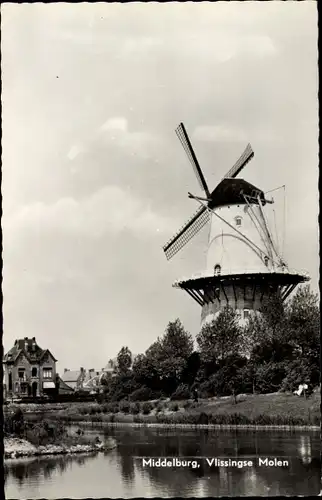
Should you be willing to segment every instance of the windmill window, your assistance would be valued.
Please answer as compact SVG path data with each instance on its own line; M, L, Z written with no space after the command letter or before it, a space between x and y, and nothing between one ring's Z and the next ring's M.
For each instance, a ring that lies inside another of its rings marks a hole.
M264 258L265 266L268 267L269 258L266 256Z
M238 216L235 218L236 226L241 226L242 224L242 218L239 216Z
M214 272L215 276L219 276L221 273L221 267L218 263L214 268Z

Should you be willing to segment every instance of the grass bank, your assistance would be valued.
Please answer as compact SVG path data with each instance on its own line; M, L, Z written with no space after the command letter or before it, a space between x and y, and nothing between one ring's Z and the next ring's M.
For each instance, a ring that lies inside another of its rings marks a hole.
M320 409L321 399L319 393L315 393L307 399L290 394L282 393L261 395L241 395L237 397L237 403L230 397L201 400L197 403L190 400L182 401L174 401L162 400L139 403L132 403L126 402L97 404L85 403L75 405L71 404L53 410L48 407L46 411L46 417L58 421L69 423L85 422L95 424L108 424L112 425L129 424L135 425L190 426L222 427L229 428L233 427L252 428L312 428L320 426ZM30 418L39 418L35 412Z
M3 428L4 432L4 454L5 458L15 458L21 456L46 455L56 454L79 453L84 453L102 451L115 447L115 440L105 440L103 444L98 436L94 437L85 433L81 430L73 431L65 425L62 420L55 421L42 418L38 413L36 419L26 419L24 413L19 409L5 415Z
M49 455L84 453L93 453L101 451L105 451L112 449L116 446L112 441L108 445L101 443L88 442L87 444L74 442L74 444L63 443L42 445L36 446L26 439L10 436L4 437L4 458L7 459L22 457Z

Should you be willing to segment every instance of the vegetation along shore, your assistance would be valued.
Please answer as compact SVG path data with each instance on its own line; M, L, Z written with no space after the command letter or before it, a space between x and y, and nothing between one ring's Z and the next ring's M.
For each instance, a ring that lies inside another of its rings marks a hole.
M105 451L113 449L116 445L115 441L111 438L102 442L99 437L88 436L80 430L76 431L70 431L63 422L51 419L52 420L42 419L38 413L37 419L30 420L26 419L24 414L20 408L13 411L10 415L5 415L4 424L4 459L29 456L52 455L78 453L93 453L101 451Z
M236 423L284 425L319 425L320 411L316 412L314 391L319 391L320 379L320 317L318 297L306 286L299 289L295 295L285 304L279 297L274 297L264 304L260 316L250 316L246 324L241 326L235 310L224 308L212 322L204 324L194 343L192 336L186 331L179 319L169 323L163 336L157 339L145 352L134 357L128 347L124 346L119 352L114 372L105 375L97 398L100 406L91 406L91 415L97 419L120 419L122 414L136 419L162 420L166 423L170 419L179 419L182 423L187 419L194 423L198 413L208 413L214 422L231 424L232 414ZM300 385L308 388L299 396L293 395ZM85 406L80 412L87 411Z
M252 428L319 429L321 420L320 371L320 318L318 300L308 287L302 287L286 305L277 298L263 306L262 315L251 317L245 326L241 328L235 311L228 308L222 311L217 318L203 326L196 338L198 348L194 350L194 341L179 320L169 323L164 336L153 343L144 354L137 355L133 361L129 347L123 347L118 354L115 370L103 380L103 386L97 394L97 403L83 402L36 404L9 404L5 406L4 430L5 434L5 456L54 453L95 452L104 449L102 443L85 434L71 434L70 424L83 424L115 426L121 425L176 426L217 428ZM293 394L301 383L309 388L300 395ZM110 442L107 447L112 448L116 443Z

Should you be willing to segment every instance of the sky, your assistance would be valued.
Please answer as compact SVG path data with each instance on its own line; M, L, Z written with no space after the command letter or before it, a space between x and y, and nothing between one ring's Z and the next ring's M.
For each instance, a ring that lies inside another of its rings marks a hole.
M200 329L200 308L187 294L170 286L176 279L202 271L205 265L206 228L169 263L161 248L198 207L187 195L188 191L201 195L194 172L173 130L184 121L210 189L214 188L250 142L256 155L245 168L242 177L266 192L285 184L285 257L290 267L309 272L313 291L318 291L319 260L318 233L318 124L317 5L313 2L237 2L90 4L2 4L2 145L4 348L6 352L17 338L34 337L42 348L49 348L58 361L58 369L101 368L126 344L134 354L145 351L164 331L169 321L179 318L194 337ZM273 193L280 218L284 200L283 189Z

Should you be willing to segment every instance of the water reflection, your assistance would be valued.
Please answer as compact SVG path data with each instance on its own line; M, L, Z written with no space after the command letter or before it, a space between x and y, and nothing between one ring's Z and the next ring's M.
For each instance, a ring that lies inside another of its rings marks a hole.
M95 457L86 454L82 455L77 455L71 456L66 455L62 456L51 456L31 458L22 458L5 461L4 474L5 482L12 477L21 488L26 483L28 479L35 478L40 482L50 479L52 475L58 473L58 475L63 475L74 463L79 467L84 466L86 461L94 458Z
M63 478L67 496L82 498L87 494L86 485L92 485L90 497L106 496L106 485L109 484L107 496L128 498L149 496L169 497L238 496L317 495L320 490L320 476L319 435L278 432L204 431L160 430L140 428L131 430L111 429L105 431L105 438L114 437L118 443L117 450L97 455L67 456L7 461L5 470L7 498L18 498L31 496L35 498L53 498L54 487ZM200 468L157 468L143 466L142 457L198 457ZM253 460L253 467L241 468L226 468L210 467L202 457L217 457ZM259 466L257 457L276 457L289 460L289 467L279 467ZM37 483L37 496L28 494L30 485ZM82 471L75 482L75 475L81 467ZM48 479L52 484L52 490L48 490Z

